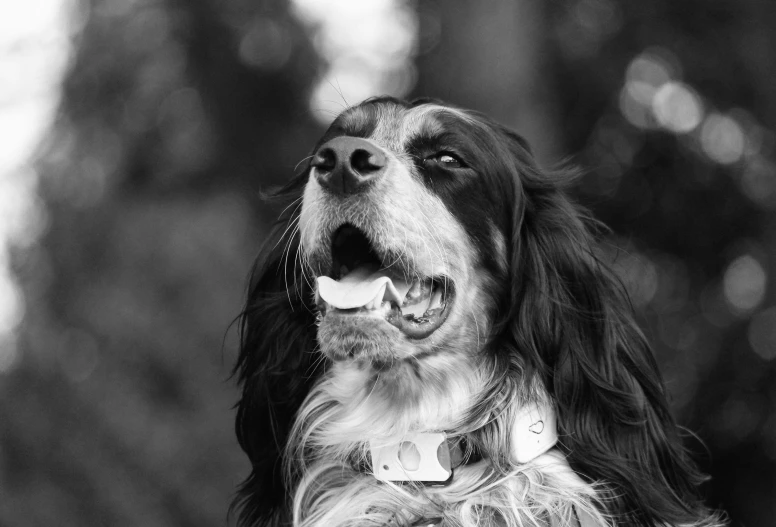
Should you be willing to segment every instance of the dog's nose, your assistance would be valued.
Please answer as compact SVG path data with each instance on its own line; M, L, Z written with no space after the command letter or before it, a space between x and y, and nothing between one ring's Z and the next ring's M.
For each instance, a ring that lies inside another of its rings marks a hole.
M332 193L346 195L362 192L379 179L384 172L387 165L387 159L383 151L375 145L364 139L352 137L341 136L333 139L321 146L311 161L311 166L316 168L316 178L321 185Z

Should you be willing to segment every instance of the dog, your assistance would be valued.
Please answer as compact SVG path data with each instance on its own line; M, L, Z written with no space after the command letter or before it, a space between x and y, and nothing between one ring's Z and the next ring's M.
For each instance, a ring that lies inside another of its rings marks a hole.
M368 100L339 114L312 152L303 171L275 194L286 206L253 267L245 308L240 319L241 349L235 370L242 388L236 419L236 434L253 467L234 501L241 525L348 526L724 526L725 515L706 509L697 488L706 479L691 462L669 410L664 385L648 343L634 319L627 295L596 246L602 227L565 195L576 174L570 170L540 170L524 138L484 115L425 98L411 102L383 96Z

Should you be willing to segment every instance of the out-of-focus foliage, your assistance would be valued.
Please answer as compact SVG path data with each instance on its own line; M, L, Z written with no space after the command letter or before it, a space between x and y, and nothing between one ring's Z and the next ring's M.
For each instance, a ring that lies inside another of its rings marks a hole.
M225 332L239 310L246 273L274 213L257 199L260 189L286 181L318 136L324 85L347 94L377 84L397 95L413 92L484 111L525 134L544 165L567 156L586 170L576 195L614 230L606 245L631 292L668 381L677 416L708 445L708 455L694 443L712 480L707 489L712 502L729 510L737 526L773 524L776 464L776 297L772 280L776 272L776 102L776 10L760 0L616 2L612 0L573 0L561 3L505 0L398 3L403 32L394 49L347 51L331 34L373 27L355 23L321 27L323 18L359 20L313 2L272 0L83 0L80 11L84 23L64 86L61 110L38 163L47 229L37 245L17 251L14 264L28 304L16 364L0 376L0 519L3 525L224 525L229 498L249 467L233 437L232 421L237 392L228 377L235 352L234 334ZM353 79L353 91L338 86L366 71L386 76L378 84ZM342 78L325 78L330 71L346 71Z
M27 309L16 367L0 379L0 522L4 525L216 525L225 523L229 498L249 467L234 439L232 406L238 397L229 376L236 344L226 329L239 311L247 273L270 217L256 199L261 187L284 182L317 133L305 106L317 59L301 26L283 1L178 2L174 0L95 0L82 6L86 19L64 87L60 114L38 164L41 177L40 192L47 205L48 228L39 245L18 253L15 267L26 292Z
M776 336L773 332L776 266L776 110L772 93L776 93L776 9L761 1L620 3L603 0L583 0L553 12L558 39L558 86L575 86L574 90L559 90L566 151L578 153L580 162L592 170L579 187L582 197L615 232L614 243L622 250L616 260L643 313L680 420L701 437L709 449L704 468L714 476L709 488L714 501L727 509L737 525L772 525L776 514L776 382Z

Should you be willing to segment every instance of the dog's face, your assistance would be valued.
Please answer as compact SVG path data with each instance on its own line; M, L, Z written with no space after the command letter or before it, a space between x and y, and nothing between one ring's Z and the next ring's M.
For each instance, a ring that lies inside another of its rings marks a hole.
M380 372L383 383L415 376L440 379L443 370L475 371L479 350L488 336L500 284L506 269L505 219L503 192L515 192L507 176L494 184L499 171L497 136L488 124L458 110L431 103L412 106L392 100L370 102L344 112L332 125L315 150L303 196L299 222L302 259L318 282L317 303L319 315L318 339L321 351L333 361L352 361ZM348 294L356 299L351 302L340 297ZM512 174L505 166L501 174Z

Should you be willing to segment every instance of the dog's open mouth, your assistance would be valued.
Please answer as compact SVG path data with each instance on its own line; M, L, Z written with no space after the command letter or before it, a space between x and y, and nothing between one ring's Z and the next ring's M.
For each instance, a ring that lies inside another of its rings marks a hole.
M316 304L323 315L332 312L337 315L365 315L378 317L395 326L410 338L421 339L429 336L443 324L448 314L454 295L453 283L445 277L426 277L409 274L402 258L380 258L363 232L351 225L344 225L337 230L332 239L332 269L328 276L317 277Z

